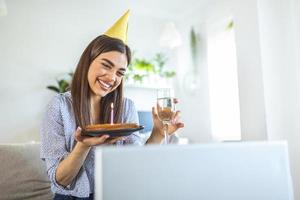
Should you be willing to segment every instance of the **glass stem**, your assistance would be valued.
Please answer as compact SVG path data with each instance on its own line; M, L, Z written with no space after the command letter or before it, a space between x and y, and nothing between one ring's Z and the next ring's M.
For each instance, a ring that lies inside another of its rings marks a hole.
M164 132L164 141L165 139L164 143L167 144L168 144L168 124L166 123L165 122L163 126Z

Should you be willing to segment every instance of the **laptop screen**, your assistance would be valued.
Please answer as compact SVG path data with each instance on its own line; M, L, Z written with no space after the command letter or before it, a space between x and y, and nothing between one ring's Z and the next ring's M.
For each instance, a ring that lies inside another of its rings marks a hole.
M232 143L188 145L182 146L169 145L163 146L127 147L115 148L117 147L97 148L96 152L95 185L95 191L96 199L123 200L190 200L198 199L209 200L293 200L293 195L287 148L286 142L250 142L248 143Z

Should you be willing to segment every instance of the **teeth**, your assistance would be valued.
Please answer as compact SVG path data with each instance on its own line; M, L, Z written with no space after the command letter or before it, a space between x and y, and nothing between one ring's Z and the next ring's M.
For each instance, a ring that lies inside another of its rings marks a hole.
M108 89L112 86L111 85L104 82L100 80L98 80L101 85Z

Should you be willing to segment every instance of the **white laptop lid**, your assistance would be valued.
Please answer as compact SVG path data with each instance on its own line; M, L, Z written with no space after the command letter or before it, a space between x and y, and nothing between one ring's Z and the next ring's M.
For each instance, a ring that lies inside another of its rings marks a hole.
M231 143L177 146L172 145L166 146L128 147L117 147L97 148L96 152L95 179L95 194L97 200L170 200L238 200L293 200L293 195L288 156L287 145L285 142L252 142L248 143Z

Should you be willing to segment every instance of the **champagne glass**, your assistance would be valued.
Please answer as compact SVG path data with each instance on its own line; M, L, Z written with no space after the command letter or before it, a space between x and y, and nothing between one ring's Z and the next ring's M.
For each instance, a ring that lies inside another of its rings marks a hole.
M173 98L172 90L169 88L163 88L157 90L157 111L159 120L163 123L164 139L164 143L167 144L168 144L168 125L171 123L173 115L175 110L175 106Z

